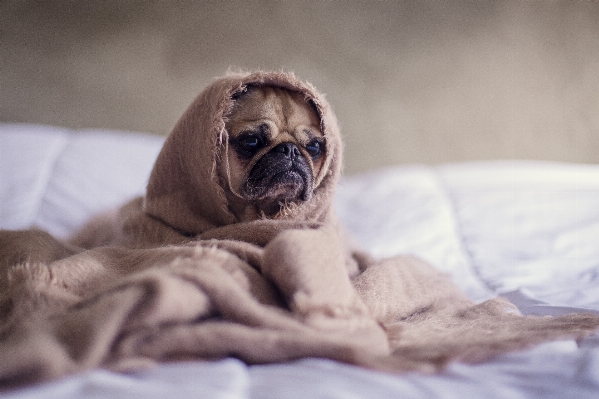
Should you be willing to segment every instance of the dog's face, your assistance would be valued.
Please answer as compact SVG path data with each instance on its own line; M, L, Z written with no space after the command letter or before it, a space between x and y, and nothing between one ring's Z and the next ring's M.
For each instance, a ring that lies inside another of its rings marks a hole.
M262 215L275 216L283 206L308 200L312 197L314 181L323 164L326 150L324 136L320 129L320 121L315 109L305 101L302 94L275 87L249 87L248 90L235 98L235 104L227 119L226 128L229 135L229 150L227 156L229 189L233 195L227 195L233 211L241 220L252 220Z

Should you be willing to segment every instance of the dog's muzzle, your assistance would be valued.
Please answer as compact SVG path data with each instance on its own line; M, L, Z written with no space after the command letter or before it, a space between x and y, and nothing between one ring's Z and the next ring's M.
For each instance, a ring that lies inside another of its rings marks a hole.
M276 146L262 157L253 167L243 188L243 192L249 200L260 200L270 198L278 201L289 200L298 200L306 201L311 198L313 187L313 174L309 164L297 146L289 141Z

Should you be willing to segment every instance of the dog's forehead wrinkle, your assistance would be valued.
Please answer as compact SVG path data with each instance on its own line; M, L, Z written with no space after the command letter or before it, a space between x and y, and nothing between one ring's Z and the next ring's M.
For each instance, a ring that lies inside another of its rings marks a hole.
M315 135L323 135L320 131L320 122L318 114L310 105L302 94L278 87L264 86L252 88L239 99L230 117L229 127L236 132L232 134L238 134L243 131L255 129L261 122L266 122L271 129L269 136L273 139L280 134L288 133L298 142L304 144ZM306 139L306 131L312 131Z
M265 89L266 104L273 116L273 120L281 131L293 132L302 125L308 125L316 127L320 125L319 117L309 105L300 93L291 91L286 89L269 87Z
M273 125L271 120L261 118L260 119L250 120L245 122L241 124L240 129L240 133L249 132L263 135L267 137L272 136L272 131L277 129Z

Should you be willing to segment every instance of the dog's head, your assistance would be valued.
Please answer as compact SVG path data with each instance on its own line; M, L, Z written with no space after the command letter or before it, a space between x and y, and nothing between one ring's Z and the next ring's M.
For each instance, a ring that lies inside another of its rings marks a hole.
M144 200L144 213L187 235L195 235L222 226L259 219L310 221L324 223L332 217L334 188L341 171L341 139L335 116L325 98L308 83L300 81L291 73L277 72L233 73L217 79L202 91L180 119L167 139L154 166Z
M250 219L258 215L272 217L288 206L310 200L313 195L315 177L321 170L326 154L325 138L320 129L320 120L316 109L302 94L277 87L267 86L251 87L233 96L235 103L227 118L226 127L228 134L228 150L226 163L222 164L228 176L229 189L237 198L230 198L233 210L241 219Z

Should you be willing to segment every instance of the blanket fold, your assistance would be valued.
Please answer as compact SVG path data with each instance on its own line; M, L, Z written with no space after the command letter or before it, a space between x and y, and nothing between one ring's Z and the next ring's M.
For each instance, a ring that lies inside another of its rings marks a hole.
M40 231L0 232L0 387L44 380L97 367L123 371L148 366L158 361L185 359L211 359L233 356L250 363L279 362L305 357L324 357L379 370L397 372L409 370L433 372L453 360L479 362L494 355L554 339L581 339L599 328L598 316L577 314L558 317L524 317L506 300L496 299L479 304L472 303L449 279L421 260L404 256L378 260L356 250L345 237L333 211L334 189L341 172L342 145L336 119L325 98L312 87L286 72L235 73L216 80L198 96L169 135L152 171L146 195L127 203L119 211L96 218L66 244ZM227 201L230 196L229 171L223 163L230 146L225 124L236 97L249 86L275 86L302 94L318 115L326 147L322 168L315 178L312 199L285 208L279 214L250 221L238 221Z

